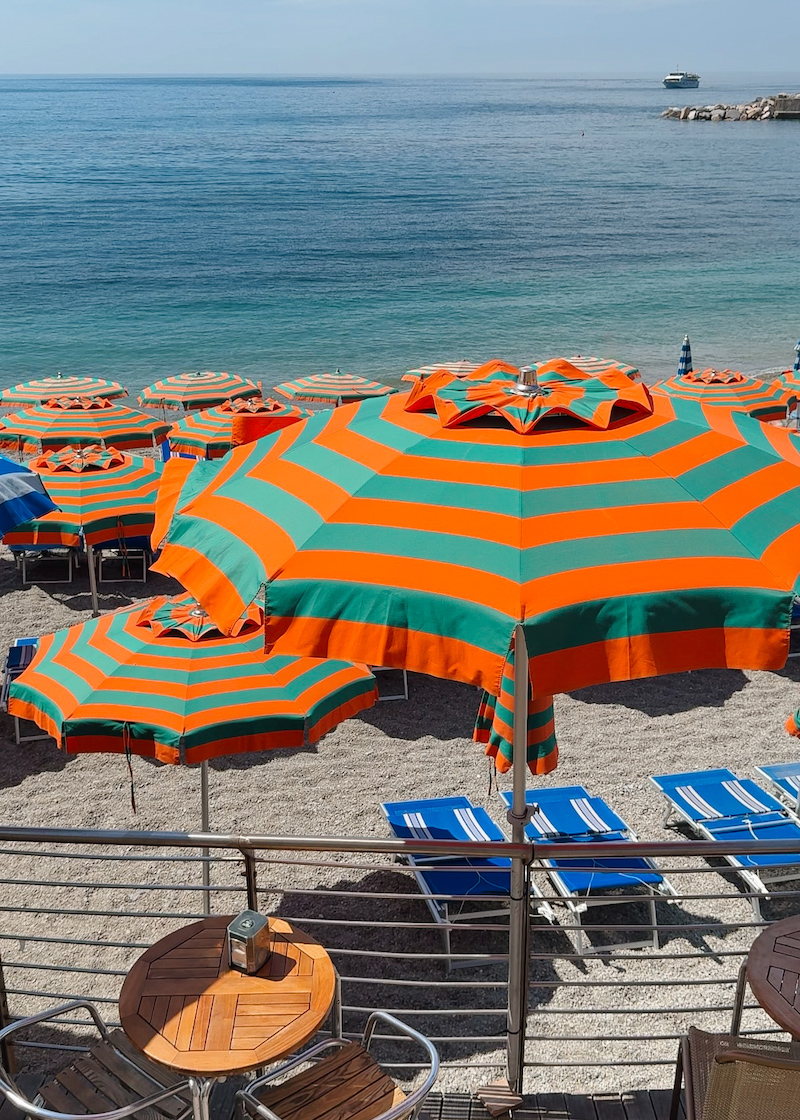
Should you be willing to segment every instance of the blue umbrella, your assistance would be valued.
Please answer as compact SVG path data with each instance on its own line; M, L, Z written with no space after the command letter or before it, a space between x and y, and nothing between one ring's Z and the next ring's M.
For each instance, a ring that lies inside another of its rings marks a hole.
M54 511L59 507L49 498L39 475L20 464L0 455L0 537L19 525Z
M794 364L793 369L794 374L800 375L800 341L798 341L795 347L795 353L796 355Z
M678 366L677 376L680 377L693 370L689 337L687 333L684 338L681 350Z

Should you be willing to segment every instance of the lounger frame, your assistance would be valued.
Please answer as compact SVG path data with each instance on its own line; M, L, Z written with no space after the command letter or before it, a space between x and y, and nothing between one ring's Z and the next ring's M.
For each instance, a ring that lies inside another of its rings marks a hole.
M737 855L720 853L719 858L723 859L739 876L749 889L749 899L756 921L762 922L761 900L768 900L773 896L769 886L784 881L800 880L800 853L798 857L798 864L771 871L767 869L757 871L743 864ZM670 798L669 794L651 776L650 780L668 802L662 818L663 827L668 827L671 817L675 815L701 838L717 843L720 839L719 830L715 833L706 827L702 821L695 820ZM717 772L724 777L712 780L736 780L736 776L728 769ZM788 820L800 825L797 816L782 807L786 812ZM700 773L713 773L713 770ZM692 775L686 774L687 780ZM702 781L695 784L702 786Z
M454 961L451 944L451 925L478 923L490 918L508 916L508 907L505 903L497 909L462 910L467 903L463 899L434 894L426 878L426 872L438 867L445 870L456 862L455 856L423 857L409 853L397 858L410 867L434 921L441 929L448 973L457 968L476 967L497 962L492 958L476 958ZM555 915L550 903L541 897L541 892L535 884L531 881L532 910L550 923L554 923ZM440 800L460 803L458 807L475 807L465 798L467 805L463 805L462 798ZM389 823L388 803L381 803L381 809ZM475 895L475 902L480 903L481 897Z
M659 949L660 943L655 902L657 897L672 898L677 897L676 891L663 875L660 884L641 883L642 901L647 906L649 918L649 934L646 938L621 941L611 946L592 946L580 918L594 907L626 906L635 905L630 899L616 900L609 894L593 898L591 894L579 894L570 889L560 872L557 861L550 860L540 854L548 842L529 824L526 828L526 835L535 844L536 860L546 871L550 881L574 920L575 928L571 937L576 953L580 956L597 955L640 948ZM614 813L622 823L626 841L638 841L638 836L618 814ZM586 797L590 796L584 787L564 787L564 792ZM597 869L599 881L597 892L603 891L602 876L614 874L611 869ZM537 804L535 790L527 790L526 803L531 806ZM662 875L653 860L643 860L654 874ZM588 831L580 835L602 840L606 833L602 832L592 833ZM510 804L510 794L504 793L502 797L506 806ZM560 840L570 842L570 835L561 835ZM611 890L624 890L627 888L611 888ZM610 852L608 858L616 858Z

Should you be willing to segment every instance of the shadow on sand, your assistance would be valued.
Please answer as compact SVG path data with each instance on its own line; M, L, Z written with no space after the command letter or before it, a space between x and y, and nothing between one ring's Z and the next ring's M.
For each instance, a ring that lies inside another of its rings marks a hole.
M741 670L711 669L594 686L569 693L573 698L587 704L620 705L652 717L675 714L702 708L722 707L733 695L745 688L749 680Z

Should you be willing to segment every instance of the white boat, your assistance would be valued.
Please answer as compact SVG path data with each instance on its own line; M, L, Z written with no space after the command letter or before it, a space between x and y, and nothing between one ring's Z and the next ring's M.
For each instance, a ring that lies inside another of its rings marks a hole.
M700 78L699 74L682 71L673 71L665 76L662 83L665 87L670 89L697 88L700 82Z

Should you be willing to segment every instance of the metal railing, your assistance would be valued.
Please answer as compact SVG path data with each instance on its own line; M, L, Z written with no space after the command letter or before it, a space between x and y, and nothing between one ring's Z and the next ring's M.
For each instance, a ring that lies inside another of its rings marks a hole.
M517 1067L537 1089L568 1087L577 1067L593 1069L596 1087L617 1085L621 1067L631 1088L667 1082L680 1035L691 1022L714 1031L728 1029L738 966L765 920L800 910L800 890L772 889L760 921L749 905L758 892L741 888L731 870L708 863L724 854L791 853L791 842L721 844L710 842L527 844L249 836L1 827L0 832L0 950L10 1015L17 1017L78 996L93 999L113 1023L120 984L136 957L161 935L204 915L206 897L213 913L233 913L247 904L297 923L326 945L341 976L345 1035L356 1037L376 1007L396 1014L430 1036L442 1053L445 1085L463 1089ZM572 912L537 857L580 860L586 867L612 854L619 859L655 858L674 891L657 899L652 913L638 885L596 899L605 906ZM434 857L438 870L470 876L465 858L488 857L516 860L523 869L524 895L431 894L407 862L410 856ZM524 909L526 934L521 945L529 975L522 1030L510 1019L509 978L526 970L510 967L509 917L515 902ZM59 1031L33 1036L26 1044L41 1063L46 1051L82 1048L81 1024L67 1022ZM401 1039L386 1037L384 1059L402 1075L411 1077L416 1068ZM766 1033L777 1029L749 999L743 1024L745 1032ZM635 937L659 936L658 948L626 949L632 931Z

